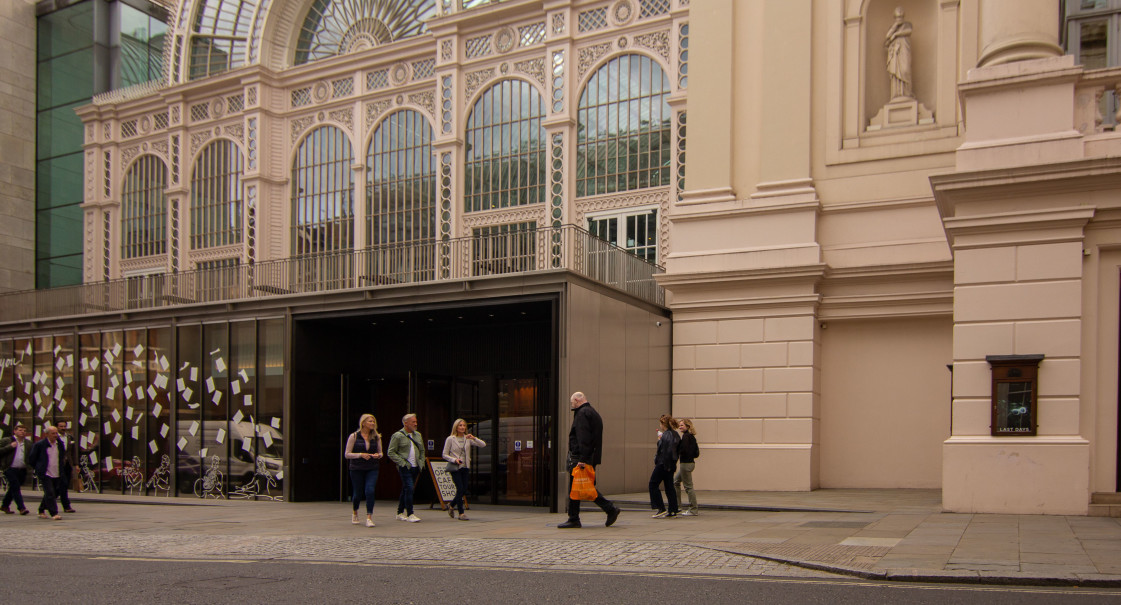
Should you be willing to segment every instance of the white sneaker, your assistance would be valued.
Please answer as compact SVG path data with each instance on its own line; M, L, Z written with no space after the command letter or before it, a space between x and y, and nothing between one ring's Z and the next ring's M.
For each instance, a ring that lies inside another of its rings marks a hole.
M396 520L401 521L407 521L409 520L407 516L403 513L398 513L396 516Z
M365 523L366 527L375 527L375 523L370 519L367 519Z
M668 511L664 510L661 511L652 515L652 518L658 519L665 518L669 515Z
M422 520L414 514L410 514L405 520L412 523L419 522Z
M680 513L680 516L697 516L697 513L691 510L687 510Z
M359 518L357 514L356 513L352 515L352 518L351 523L354 524L359 524Z

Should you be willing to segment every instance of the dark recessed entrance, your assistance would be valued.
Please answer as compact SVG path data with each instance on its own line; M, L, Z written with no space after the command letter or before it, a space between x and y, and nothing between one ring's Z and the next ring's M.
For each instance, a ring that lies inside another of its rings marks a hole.
M406 413L416 413L429 457L439 457L454 418L465 418L471 430L488 445L475 453L470 486L472 502L550 505L554 502L552 483L556 401L557 301L555 296L499 303L386 311L356 315L294 319L293 350L292 431L293 500L348 500L350 487L342 452L346 437L357 428L358 418L366 412L376 415L385 447ZM392 462L383 460L378 485L378 499L395 500L401 484ZM426 478L416 491L418 509L436 498L431 483Z

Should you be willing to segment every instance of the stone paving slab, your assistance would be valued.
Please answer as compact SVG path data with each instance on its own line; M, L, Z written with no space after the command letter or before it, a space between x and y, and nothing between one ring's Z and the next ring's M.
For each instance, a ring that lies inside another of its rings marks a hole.
M57 523L0 514L0 539L50 541L65 534L64 552L75 552L73 544L107 545L105 553L166 552L178 557L313 558L367 561L362 545L388 560L456 561L465 556L484 565L644 570L671 572L794 575L802 573L833 573L876 579L1121 587L1121 519L1080 517L941 513L940 493L930 490L822 490L806 493L702 493L699 517L653 520L641 494L618 495L616 502L629 502L615 527L604 529L601 511L585 511L582 530L557 530L564 516L529 507L472 506L470 522L450 521L442 511L419 508L422 524L393 522L393 503L377 502L374 530L350 525L347 503L271 503L207 501L199 507L192 498L155 499L99 496L103 499L149 504L157 501L175 506L139 506L82 501L79 513ZM719 508L707 508L709 499Z

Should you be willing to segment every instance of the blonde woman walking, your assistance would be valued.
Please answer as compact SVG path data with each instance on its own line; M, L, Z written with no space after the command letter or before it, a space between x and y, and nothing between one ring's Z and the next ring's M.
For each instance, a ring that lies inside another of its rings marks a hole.
M689 501L689 506L680 513L681 516L696 516L699 512L696 495L693 484L692 473L695 468L695 460L699 455L699 447L695 437L696 431L690 419L681 418L678 422L678 431L681 436L679 447L679 463L674 478L674 484L678 502L682 502L681 491L683 486Z
M366 502L366 527L375 527L372 517L376 485L378 479L380 462L383 455L380 435L377 431L377 420L372 414L363 414L359 421L359 429L349 435L344 451L344 456L347 460L353 490L352 501L353 508L351 524L359 524L359 505L364 496Z
M460 418L453 422L451 433L445 440L442 456L448 463L446 469L451 476L456 486L456 496L448 506L448 513L454 520L456 510L458 510L460 520L469 520L464 511L464 502L471 460L471 446L482 447L486 445L482 440L467 432L467 425L464 419Z

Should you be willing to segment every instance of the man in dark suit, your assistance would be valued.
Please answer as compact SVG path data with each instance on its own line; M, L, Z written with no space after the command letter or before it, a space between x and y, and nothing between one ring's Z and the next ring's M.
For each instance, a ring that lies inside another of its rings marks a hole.
M9 505L14 501L21 515L25 515L29 512L24 504L21 489L22 484L26 479L31 445L31 441L26 435L26 428L21 424L16 426L12 437L0 438L0 467L9 487L4 495L0 511L6 514L14 514Z
M73 438L68 435L68 431L69 425L68 421L62 420L56 423L59 434L59 439L66 451L65 468L62 473L64 478L60 483L60 487L58 497L62 505L63 509L66 513L75 513L68 496L69 487L73 479L78 463L78 452L79 448L74 445Z
M577 467L583 468L587 465L594 467L601 463L602 451L602 418L592 407L582 392L575 392L569 400L574 414L569 436L569 450L567 470L569 471L569 492L571 492L572 482L571 471ZM611 526L620 514L621 510L599 492L594 502L607 514L605 526ZM568 500L568 521L557 525L561 529L581 527L580 515L580 500Z
M31 464L39 478L43 495L42 501L39 507L39 517L45 519L49 516L55 520L61 520L56 503L57 494L60 488L60 482L64 480L66 460L66 448L59 438L58 429L53 426L47 426L45 433L45 437L33 445L31 451L29 459Z

